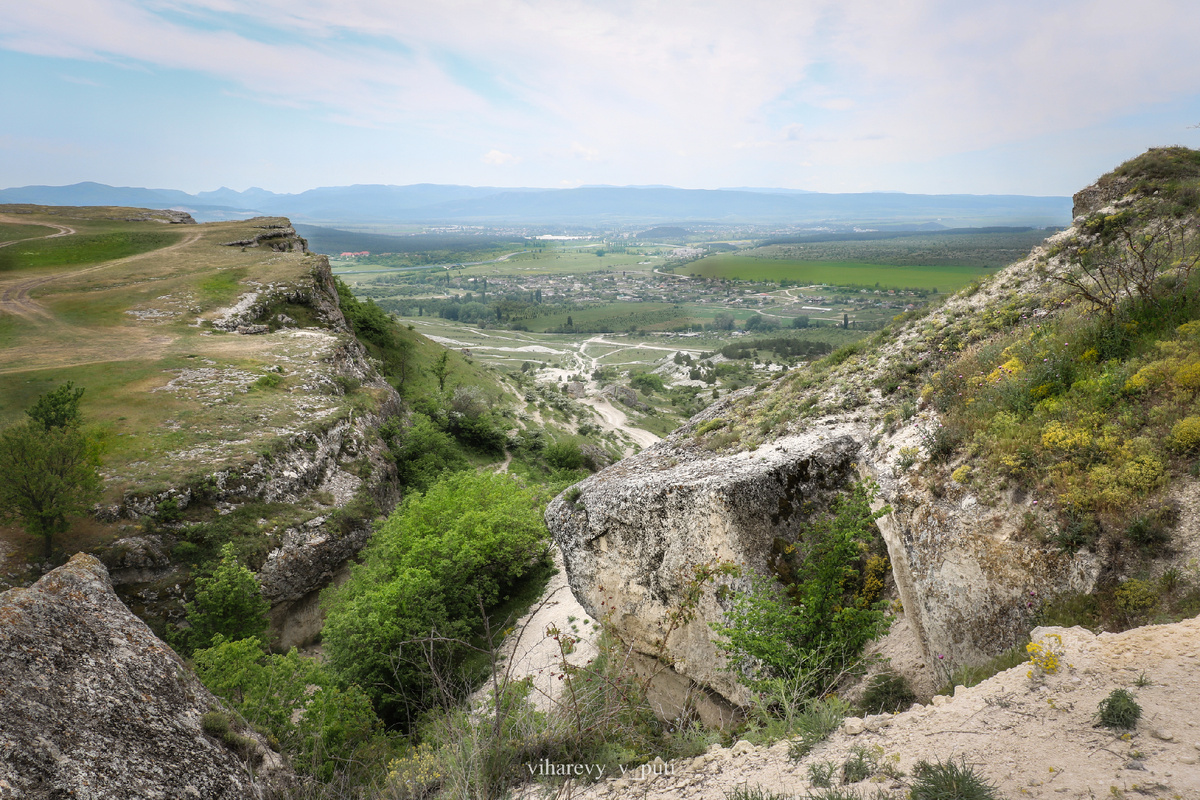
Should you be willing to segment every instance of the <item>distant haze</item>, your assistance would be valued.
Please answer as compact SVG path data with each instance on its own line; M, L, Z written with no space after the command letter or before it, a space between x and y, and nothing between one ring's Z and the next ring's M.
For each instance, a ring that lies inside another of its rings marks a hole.
M183 209L200 221L242 218L259 214L289 216L294 222L435 224L449 222L500 225L559 223L581 226L630 225L676 221L691 221L721 225L740 224L831 225L841 227L859 225L959 227L977 225L1053 226L1070 224L1071 200L1067 197L947 195L914 195L894 193L827 194L768 189L738 190L689 190L667 187L595 187L572 189L507 188L428 185L324 187L289 196L256 189L241 193L226 189L192 195L178 190L119 187L87 183L66 186L32 186L0 190L0 203L31 203L53 205L118 205Z

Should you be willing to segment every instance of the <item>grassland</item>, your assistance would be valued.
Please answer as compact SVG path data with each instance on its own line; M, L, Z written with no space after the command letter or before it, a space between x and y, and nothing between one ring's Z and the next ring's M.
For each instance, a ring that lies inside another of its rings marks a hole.
M105 230L103 223L79 223L73 235L19 242L0 250L0 271L6 271L97 264L159 249L179 242L184 233L177 230L165 230L161 224L147 230L145 223L119 223L114 230Z
M993 271L976 267L948 265L942 266L894 266L854 262L833 262L792 259L761 258L735 254L717 254L689 264L683 271L696 277L752 281L791 282L801 285L828 285L890 289L916 289L952 292Z
M376 390L363 388L345 395L334 379L331 360L347 337L324 328L284 328L252 337L212 327L241 296L278 287L310 287L319 259L311 254L225 246L227 242L251 237L262 220L196 225L167 225L153 221L129 221L127 210L81 209L24 210L17 222L0 207L0 240L24 239L30 230L44 238L0 248L14 252L13 268L0 273L0 426L16 422L38 396L68 380L85 389L81 407L85 418L104 443L105 503L118 503L128 490L143 494L185 484L218 470L246 467L305 433L377 404ZM87 519L61 542L84 549L89 536L95 544L115 535L113 527ZM311 308L281 300L271 308L305 324L315 322ZM24 549L29 543L16 527L0 528L0 542Z

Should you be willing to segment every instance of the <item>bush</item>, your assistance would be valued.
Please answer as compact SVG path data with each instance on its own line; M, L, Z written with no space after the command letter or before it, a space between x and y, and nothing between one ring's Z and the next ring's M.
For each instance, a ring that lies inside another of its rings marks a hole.
M469 462L452 436L442 430L428 415L413 411L408 428L394 428L390 437L389 446L395 460L401 482L407 486L418 491L425 491L445 473L459 471L469 467Z
M844 762L842 766L842 784L858 783L870 777L876 769L876 760L872 752L861 746L856 746Z
M951 759L944 762L938 761L932 764L923 760L918 763L914 770L914 780L911 790L911 800L997 800L997 787L975 772L974 768L966 764L965 759L957 763Z
M1140 718L1142 711L1140 706L1129 691L1125 689L1115 689L1110 695L1100 702L1097 712L1100 724L1111 729L1121 729L1126 730L1134 728Z
M1183 452L1191 452L1200 446L1200 416L1191 415L1184 418L1175 424L1172 428L1170 436L1170 444L1176 449Z
M850 711L848 704L833 695L819 700L810 701L795 718L792 733L797 735L789 748L789 756L794 759L801 758L820 742L836 731Z
M229 641L217 635L211 648L199 650L194 655L196 672L209 690L229 703L248 722L278 742L291 757L292 765L300 772L328 780L367 760L383 729L365 694L357 686L341 687L318 661L300 656L294 648L286 655L267 655L257 638ZM229 716L213 711L202 718L204 731L220 739L229 733Z
M1170 541L1170 528L1177 522L1178 512L1172 505L1164 505L1134 517L1126 531L1126 535L1134 545L1144 550L1153 552L1162 548Z
M262 596L257 578L250 570L240 564L233 543L226 543L221 550L221 560L210 576L197 578L194 600L185 605L190 628L187 634L187 644L192 648L208 647L217 634L232 640L264 637L269 627L268 615L270 603Z
M569 470L577 470L584 467L584 456L578 443L572 440L564 439L550 444L545 450L545 457L547 464L556 469Z
M432 677L435 667L450 675L460 668L469 649L464 643L483 628L479 608L493 609L546 556L547 536L541 513L543 499L509 475L466 471L446 476L423 495L411 493L375 534L345 584L327 589L322 597L327 616L323 635L329 665L347 682L362 685L387 722L409 724L439 696ZM438 641L427 641L434 632Z
M659 375L648 373L643 373L631 377L630 384L633 388L640 390L643 394L648 396L656 392L662 393L665 389L665 385L663 379Z
M861 704L864 711L871 714L894 713L906 710L917 700L916 696L905 677L889 672L881 672L871 678L862 699Z
M1131 617L1138 617L1151 611L1158 604L1158 595L1153 585L1146 581L1138 579L1131 579L1122 583L1115 591L1114 595L1117 607L1121 612Z
M804 686L814 697L827 693L846 670L854 670L865 644L885 630L890 621L882 607L869 604L861 597L865 551L879 534L872 522L887 511L872 512L870 503L876 489L871 484L857 484L849 494L835 500L829 514L810 525L800 536L803 547L784 544L774 567L787 592L776 583L762 578L754 578L752 590L735 595L732 609L726 613L724 624L714 626L734 667L744 672L752 689L763 687L770 678L781 678Z

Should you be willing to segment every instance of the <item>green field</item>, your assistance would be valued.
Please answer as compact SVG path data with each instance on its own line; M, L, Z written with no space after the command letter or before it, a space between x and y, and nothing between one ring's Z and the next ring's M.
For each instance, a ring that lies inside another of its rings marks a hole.
M730 254L718 254L687 264L686 272L696 277L780 282L791 281L803 285L828 285L868 287L886 289L936 289L940 292L954 291L993 271L987 269L965 266L893 266L852 262L831 262L756 258Z
M77 266L103 262L148 252L176 243L182 238L182 232L177 230L144 230L146 223L139 223L139 229L87 233L81 232L75 235L22 242L0 249L0 271L45 267ZM54 232L50 229L39 228L45 232Z
M55 233L55 228L37 225L16 224L0 223L0 243L43 237Z

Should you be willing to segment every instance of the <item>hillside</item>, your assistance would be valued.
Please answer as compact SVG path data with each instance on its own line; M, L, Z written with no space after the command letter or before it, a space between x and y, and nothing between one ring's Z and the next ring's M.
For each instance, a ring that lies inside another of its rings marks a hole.
M753 699L746 682L789 669L769 643L774 636L799 636L782 627L756 641L747 631L740 670L712 632L738 613L747 627L789 610L764 598L753 617L742 597L761 597L750 575L775 575L790 595L827 609L830 625L868 624L881 596L901 613L918 657L894 667L915 685L937 686L1023 643L1039 621L1117 631L1145 623L1192 617L1200 610L1200 582L1193 569L1200 547L1194 438L1197 295L1197 188L1200 184L1200 154L1171 147L1134 159L1076 196L1076 223L1018 262L926 311L904 314L878 336L715 403L661 443L584 481L549 506L546 519L563 551L572 589L588 613L611 620L611 630L647 669L658 669L657 700L663 713L729 721ZM823 596L801 575L823 575L815 562L832 530L855 530L857 553ZM852 529L844 517L850 496L863 498ZM804 647L831 646L822 633L791 646ZM881 563L890 567L884 586L870 584Z

